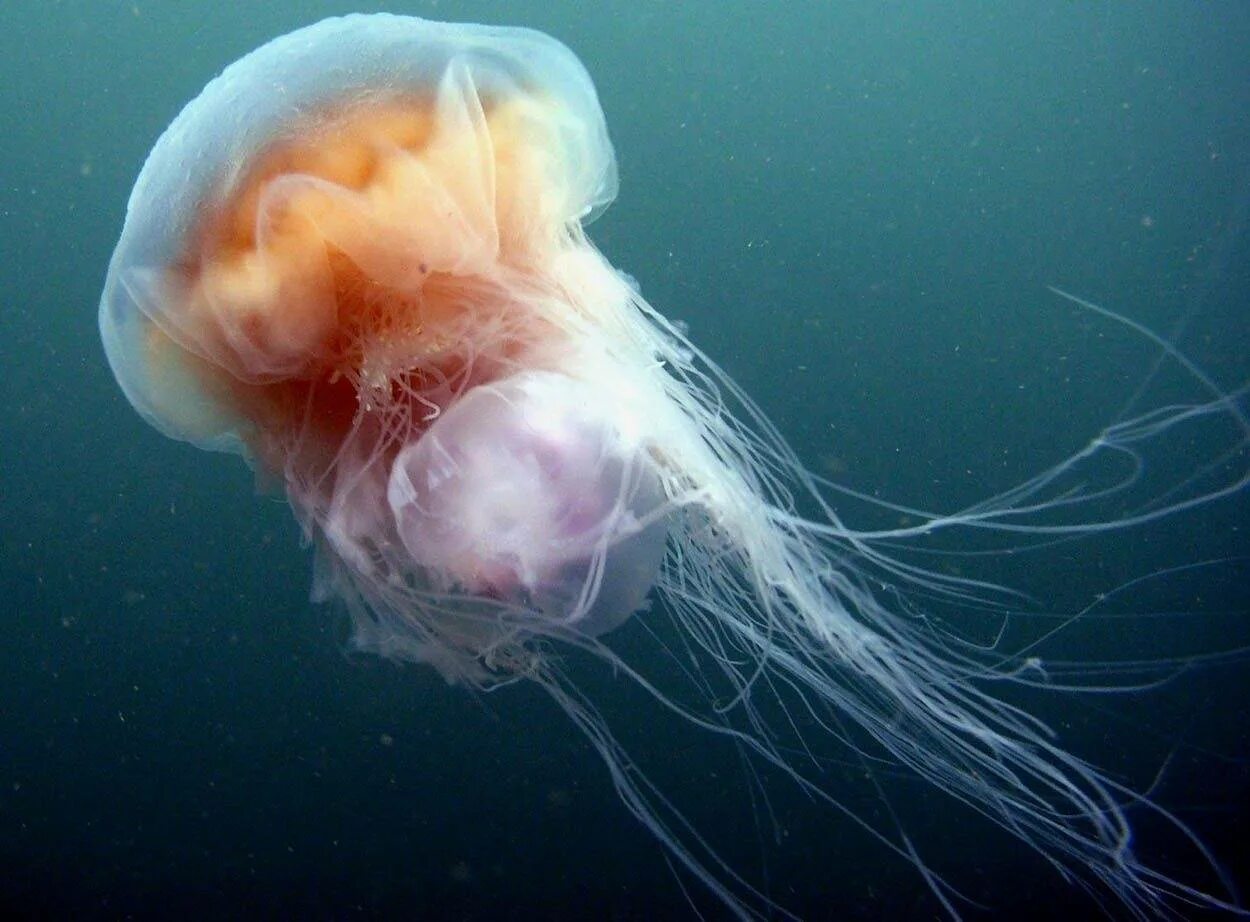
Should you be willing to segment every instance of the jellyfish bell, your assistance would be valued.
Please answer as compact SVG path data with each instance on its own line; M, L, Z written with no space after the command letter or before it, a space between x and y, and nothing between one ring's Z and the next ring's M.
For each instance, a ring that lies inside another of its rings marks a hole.
M990 693L1022 672L1024 657L976 649L935 632L905 590L950 603L979 602L994 586L919 568L887 552L901 541L955 527L1064 541L1240 491L1247 475L1239 468L1214 487L1201 478L1226 469L1235 451L1156 493L1135 518L1083 521L1064 517L1122 497L1127 481L1084 490L1068 482L1077 465L1102 452L1130 456L1183 421L1217 416L1232 423L1234 447L1245 447L1249 430L1238 404L1190 366L1205 401L1147 411L1109 428L1086 453L955 516L906 509L920 524L870 534L845 527L833 510L835 486L807 472L764 413L589 244L582 227L614 198L618 176L602 113L589 76L569 49L536 32L375 15L328 20L275 40L230 66L187 106L157 142L136 183L100 303L100 331L114 375L137 412L168 436L245 456L263 478L279 483L316 554L313 597L346 605L358 648L436 667L448 680L486 689L524 678L538 682L591 738L628 807L696 877L741 915L778 910L772 897L728 866L671 801L637 770L595 707L562 668L556 642L592 653L682 718L728 741L834 810L839 802L806 740L779 741L787 726L766 725L764 700L808 712L818 734L848 720L878 754L936 783L1063 867L1095 879L1135 909L1154 910L1171 895L1225 905L1133 861L1122 788L1061 748L1041 724ZM613 649L611 632L648 608L679 628L689 694L671 694L649 668ZM915 866L948 908L953 891L924 864L904 836L873 832Z
M100 314L101 331L112 369L133 405L151 422L171 435L209 445L243 418L226 394L199 395L188 403L165 400L167 383L181 391L196 391L175 362L162 362L158 354L199 359L207 375L253 385L306 377L335 363L378 384L404 365L403 347L414 349L419 327L422 354L465 353L462 341L489 320L506 324L511 296L564 246L572 223L601 209L616 193L615 164L593 87L576 58L551 38L527 30L445 25L397 18L350 17L322 23L270 44L229 68L183 111L154 147L131 195L123 233L111 262ZM495 295L503 301L489 318L466 313L465 303ZM422 298L421 311L387 303L384 294Z

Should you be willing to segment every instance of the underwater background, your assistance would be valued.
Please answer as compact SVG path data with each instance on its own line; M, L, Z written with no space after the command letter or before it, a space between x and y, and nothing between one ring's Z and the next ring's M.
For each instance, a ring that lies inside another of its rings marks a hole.
M155 137L214 74L264 41L330 14L381 9L433 18L530 26L554 34L581 58L597 85L622 170L620 199L588 230L596 245L752 395L813 469L862 492L933 509L956 510L1060 461L1109 424L1153 367L1156 349L1047 291L1059 285L1168 335L1229 391L1250 380L1250 6L1240 2L612 2L214 3L9 0L0 10L0 638L0 913L24 917L661 918L724 914L689 876L675 877L660 848L620 803L593 748L538 689L519 685L480 697L445 685L432 671L348 653L346 614L307 601L312 562L283 501L258 494L244 464L166 440L137 418L112 380L97 337L96 302L132 183ZM941 909L919 874L851 823L778 784L764 806L733 756L596 674L586 686L624 742L784 906L808 918L933 919ZM1250 888L1244 833L1250 818L1250 665L1233 656L1187 669L1148 693L1023 697L1069 747L1170 808L1212 846L1231 880ZM1250 646L1245 493L1165 526L1048 554L1038 566L1002 570L1059 611L1078 608L1130 578L1179 561L1226 561L1143 586L1095 651L1057 639L1047 653L1070 659L1181 656ZM890 829L877 783L924 859L968 896L967 916L1047 917L1095 912L1096 904L1008 836L900 770L871 779L848 757L847 806ZM1152 851L1150 817L1139 814L1143 859L1207 887L1218 882L1173 835ZM848 525L879 526L872 510L847 508ZM1179 441L1174 464L1200 453Z

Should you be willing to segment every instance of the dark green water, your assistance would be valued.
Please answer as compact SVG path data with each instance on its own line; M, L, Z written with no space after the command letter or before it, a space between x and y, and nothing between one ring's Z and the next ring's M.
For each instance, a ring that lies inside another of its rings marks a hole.
M0 9L0 394L0 617L0 905L25 916L190 917L658 918L694 915L659 849L619 803L592 749L539 691L519 687L477 699L423 670L345 655L346 616L307 603L310 563L283 503L258 497L242 464L168 442L142 424L114 385L98 342L95 305L132 182L155 136L215 72L270 37L349 7L337 4L100 3L14 1ZM596 80L621 165L621 198L590 231L600 248L753 394L810 465L859 490L936 509L953 509L1004 488L1076 450L1114 416L1154 365L1154 349L1048 293L1048 283L1080 293L1169 335L1228 390L1250 377L1250 9L1243 4L981 3L443 3L388 4L387 9L439 18L529 25L555 34L578 53ZM738 765L688 729L655 721L607 679L586 679L618 731L781 903L808 917L931 919L940 910L917 874L846 821L779 787L771 802L786 841L765 848ZM1250 881L1240 849L1250 811L1246 662L1197 666L1151 694L1025 698L1079 752L1153 794L1211 844L1234 880ZM1014 842L904 774L886 771L879 780L926 860L972 898L1013 917L1088 913L1094 906ZM1017 562L967 562L1024 583L1049 606L1078 606L1130 578L1174 563L1247 555L1245 495L1159 526ZM1047 653L1067 659L1180 656L1250 644L1246 565L1231 562L1131 592L1115 629ZM1139 848L1144 859L1211 887L1195 856L1144 816ZM1181 433L1152 468L1193 465L1210 433ZM845 798L858 813L889 824L851 762ZM850 524L879 525L869 509L849 507ZM686 878L700 911L720 911Z

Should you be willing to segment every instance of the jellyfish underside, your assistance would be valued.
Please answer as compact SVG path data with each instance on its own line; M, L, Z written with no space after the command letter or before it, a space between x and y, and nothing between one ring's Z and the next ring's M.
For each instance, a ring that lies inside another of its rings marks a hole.
M715 895L741 914L778 910L771 897L725 866L660 793L623 767L627 759L595 710L562 673L556 640L591 651L709 732L721 734L835 808L829 785L746 718L773 681L837 711L896 760L955 794L1069 870L1098 880L1137 911L1156 911L1169 896L1218 903L1134 862L1122 802L1129 794L1059 747L1035 721L989 695L972 677L995 672L964 648L933 637L870 585L868 569L949 597L972 596L977 587L892 563L871 540L840 525L823 484L806 472L759 410L592 248L581 224L615 195L616 169L592 85L567 48L534 33L380 16L327 21L263 47L219 77L161 138L138 183L101 303L101 330L114 372L135 408L167 435L245 455L264 479L279 484L318 555L313 596L347 604L359 648L436 667L449 681L485 688L525 678L540 682L596 744L628 806ZM711 714L688 712L613 651L608 633L645 608L650 593L678 618L706 665L732 692ZM262 95L280 84L289 95L236 142L214 137L209 146L221 162L187 192L170 192L180 165L219 125L239 90ZM995 523L1042 500L1054 478L1043 477L962 517L928 517L923 528ZM348 54L379 62L352 86L299 78ZM902 842L877 833L923 872L943 903L954 893ZM389 80L387 67L424 55L431 63ZM1129 442L1140 430L1111 430L1105 440ZM1206 412L1228 413L1227 400L1214 394ZM153 216L173 196L173 219ZM794 495L818 514L800 517ZM1006 660L997 680L1020 667Z

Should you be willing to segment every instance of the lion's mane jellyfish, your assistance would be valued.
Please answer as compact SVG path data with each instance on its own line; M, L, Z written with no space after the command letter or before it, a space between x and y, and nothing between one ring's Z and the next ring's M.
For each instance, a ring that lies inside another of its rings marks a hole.
M636 680L667 706L836 809L834 785L799 745L778 742L796 723L776 716L798 707L811 732L842 736L939 784L1075 875L1100 882L1137 911L1157 911L1169 897L1213 900L1134 861L1123 803L1134 796L1060 747L1042 724L991 694L1037 665L1030 659L962 642L925 621L922 599L981 601L994 587L918 568L886 552L911 537L950 527L1060 541L1158 516L1241 488L1241 472L1214 486L1195 475L1120 520L1071 516L1123 488L1127 480L1078 490L1063 484L1074 467L1106 452L1129 455L1186 419L1224 415L1240 446L1247 431L1237 405L1189 365L1204 400L1154 410L1106 429L1085 452L1012 491L954 516L906 510L918 524L888 532L853 532L832 511L833 485L807 473L762 412L591 246L582 229L617 193L615 160L593 85L577 58L558 42L532 30L451 25L380 14L328 20L273 41L226 69L181 113L156 144L135 186L100 304L100 329L114 375L138 412L165 435L244 456L267 484L279 484L318 557L313 596L346 604L359 648L432 666L450 681L484 689L526 678L542 684L595 743L627 805L704 885L742 914L773 912L773 897L722 862L716 850L631 763L602 717L562 670L559 649L581 648L611 662L620 681ZM647 667L613 650L609 630L662 612L681 628L683 673L716 700L702 708L647 677ZM920 870L944 903L953 894L897 830L878 833Z

